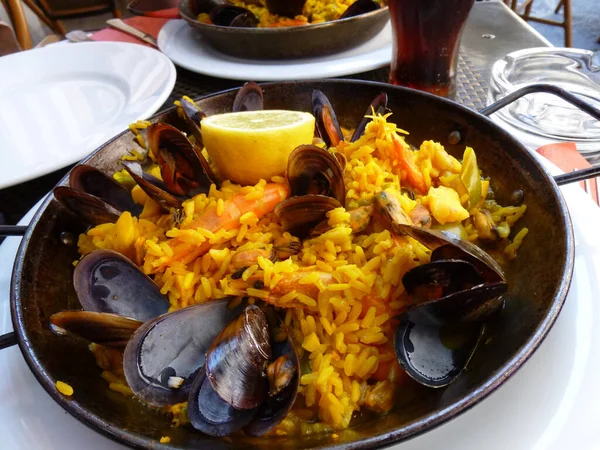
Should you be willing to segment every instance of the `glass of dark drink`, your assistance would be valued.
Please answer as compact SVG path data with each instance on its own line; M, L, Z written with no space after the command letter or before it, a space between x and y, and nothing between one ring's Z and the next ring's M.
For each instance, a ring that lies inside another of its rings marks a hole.
M390 77L390 83L429 92L444 97L454 98L456 91L456 71L460 38L464 25L475 0L388 0L394 38Z

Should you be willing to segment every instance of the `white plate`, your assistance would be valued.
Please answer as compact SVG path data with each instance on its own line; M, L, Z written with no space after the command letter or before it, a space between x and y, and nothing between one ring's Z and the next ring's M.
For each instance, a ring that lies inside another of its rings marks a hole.
M18 53L0 58L0 182L0 189L33 179L77 162L136 120L148 118L164 103L173 89L176 77L175 67L169 59L156 50L135 44L110 42L92 42L73 45L55 45Z
M350 50L323 57L283 60L257 60L237 58L219 52L210 47L196 31L183 20L171 20L164 25L158 36L158 46L174 63L184 68L198 73L227 79L265 81L303 80L341 76L373 70L390 64L392 53L392 37L391 24L388 22L381 32L367 42Z
M448 450L560 450L568 449L589 450L600 448L600 430L596 424L600 413L600 385L597 381L600 370L600 298L598 284L600 280L600 236L597 232L597 225L600 221L600 210L576 184L562 188L573 219L575 232L575 269L570 291L563 309L548 336L527 363L509 380L487 399L457 418L421 436L392 447L396 450L417 450L441 448ZM121 450L125 448L92 431L62 410L36 381L18 349L14 347L0 351L0 433L3 450L82 450ZM0 333L12 330L9 307L10 273L20 238L9 238L0 248ZM22 223L28 223L31 213Z

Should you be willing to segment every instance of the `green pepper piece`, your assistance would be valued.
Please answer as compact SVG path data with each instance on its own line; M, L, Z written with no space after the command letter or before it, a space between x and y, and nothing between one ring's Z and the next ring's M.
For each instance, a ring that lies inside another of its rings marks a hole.
M468 211L478 205L482 195L482 190L481 179L474 150L470 147L466 147L463 158L461 173L460 178L469 195L467 207Z

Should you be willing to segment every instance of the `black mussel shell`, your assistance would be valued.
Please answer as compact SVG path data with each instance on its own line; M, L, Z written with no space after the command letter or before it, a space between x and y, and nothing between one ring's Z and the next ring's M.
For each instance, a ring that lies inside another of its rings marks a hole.
M115 223L121 215L122 211L118 210L101 199L93 195L67 187L59 186L53 189L54 197L64 206L88 225L94 226L106 223Z
M254 82L247 82L238 92L235 97L232 110L234 112L263 110L264 107L263 92L260 86Z
M124 317L115 314L86 311L64 311L53 314L50 318L50 322L52 331L58 334L64 334L69 332L95 343L117 348L124 349L133 334L142 324L142 322Z
M188 307L163 315L145 323L135 333L125 349L123 361L124 372L129 386L140 399L153 405L160 406L178 403L186 400L193 382L205 362L205 355L214 339L228 323L240 314L240 307L230 309L228 299L222 299ZM182 378L180 387L169 387L169 383L179 378Z
M480 272L487 282L493 282L504 281L504 276L502 270L496 261L486 252L479 247L469 241L461 240L448 235L448 239L452 241L450 244L439 246L432 251L431 258L432 261L440 261L454 259L460 259L472 263Z
M163 123L156 123L147 128L149 148L155 156L161 171L162 180L169 192L175 195L190 197L202 193L208 193L212 181L207 174L198 154L194 146L184 134L173 126Z
M293 342L287 329L275 312L273 308L269 307L265 311L265 315L269 324L269 328L272 350L272 362L267 370L267 374L271 366L282 362L278 369L280 372L279 377L284 379L282 383L270 383L269 393L266 400L259 408L255 416L250 423L244 430L248 434L255 436L261 436L267 433L280 423L287 416L295 401L298 390L300 378L300 368L298 356Z
M208 13L214 8L218 6L228 4L228 0L190 0L189 3L190 8L196 16L202 13Z
M209 16L211 21L214 25L225 26L232 26L232 22L240 15L244 14L249 13L253 15L248 9L231 5L226 4L220 5L214 8L209 12Z
M283 230L291 233L291 234L300 238L304 238L309 235L312 229L326 219L326 213L331 210L342 206L335 198L319 195L304 195L289 198L280 203L275 207L274 212L282 226Z
M342 204L345 203L346 192L343 174L343 168L340 163L338 158L328 151L313 145L299 145L290 155L288 159L287 172L287 176L291 191L291 196L314 195L320 195L332 197Z
M133 179L148 196L159 204L164 212L169 212L171 208L180 209L182 208L182 199L168 192L167 188L163 182L157 178L145 172L139 163L122 163L123 166Z
M199 148L203 148L203 141L201 131L201 122L207 115L193 102L191 102L185 98L182 97L179 101L182 109L184 117L189 129L194 137L196 142L196 144Z
M227 436L235 432L240 430L250 422L256 413L256 409L239 410L234 408L214 391L210 381L206 375L205 367L202 367L198 375L195 379L191 387L188 399L187 414L191 424L196 429L208 435L218 437Z
M111 250L95 250L82 258L74 269L73 284L79 300L85 310L98 312L111 313L139 321L144 322L167 312L170 304L167 298L161 294L156 284L128 259L120 254Z
M302 14L303 8L307 0L266 0L266 7L270 13L291 18Z
M482 284L484 280L480 273L471 263L460 260L441 260L419 265L406 272L402 279L402 284L409 295L412 301L418 304L436 300L446 295Z
M485 330L485 325L478 322L451 328L442 328L430 325L415 324L405 319L400 324L395 333L394 344L396 355L400 364L411 377L421 384L429 387L438 388L446 386L456 379L467 366Z
M340 16L340 19L343 19L363 14L374 11L380 8L379 4L372 0L356 0L353 4L349 6L345 12Z
M344 139L341 129L334 110L331 104L325 94L319 90L314 90L312 96L312 110L315 120L316 134L326 143L327 147L335 146Z
M502 296L507 290L507 285L504 281L494 283L485 283L448 294L441 298L423 303L410 309L405 313L408 320L414 323L441 326L450 326L483 321L501 309L504 303Z
M206 374L216 394L236 409L253 409L259 406L265 399L267 390L267 383L265 371L267 363L271 358L271 346L266 319L261 309L254 305L250 305L216 337L206 357Z
M378 114L383 115L390 111L387 107L388 97L386 93L381 93L373 100L365 112L363 117L357 126L349 142L354 142L360 138L364 132L367 124L371 119L365 116L371 116L374 114ZM351 6L349 9L353 7Z
M115 208L120 211L128 211L137 216L141 211L141 207L134 202L129 191L113 179L97 169L91 166L82 164L74 167L71 171L69 177L69 185L72 189L90 194L101 199Z

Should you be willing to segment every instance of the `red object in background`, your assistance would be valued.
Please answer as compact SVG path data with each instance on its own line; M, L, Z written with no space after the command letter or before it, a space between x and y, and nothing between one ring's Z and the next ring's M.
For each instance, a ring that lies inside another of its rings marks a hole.
M409 87L442 96L454 98L456 90L456 70L460 38L464 25L475 0L388 0L394 37L390 78L390 83Z
M537 149L537 152L548 159L566 173L587 168L591 166L587 160L581 155L577 149L576 144L571 142L565 142L545 145ZM597 187L597 179L593 179L588 181L590 187L587 191L598 204ZM583 190L586 182L583 181L579 183Z

